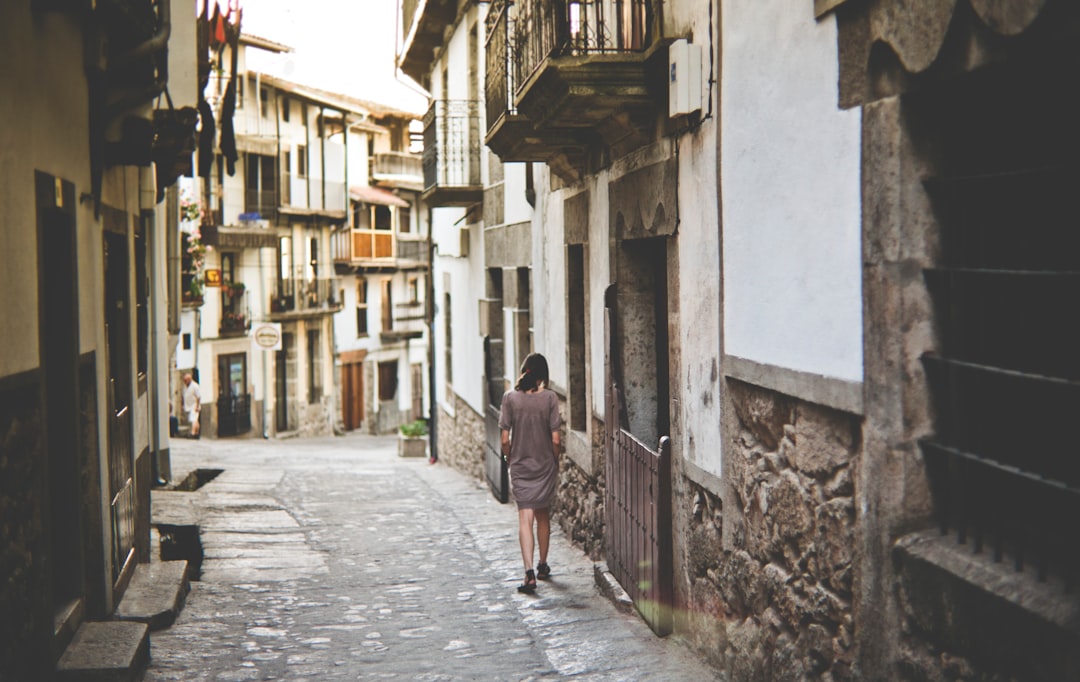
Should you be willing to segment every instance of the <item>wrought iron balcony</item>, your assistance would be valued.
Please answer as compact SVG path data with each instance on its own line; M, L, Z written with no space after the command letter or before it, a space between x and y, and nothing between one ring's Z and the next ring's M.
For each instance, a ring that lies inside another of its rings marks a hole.
M488 14L486 50L487 144L505 161L547 161L558 174L573 177L581 166L589 145L597 143L615 145L642 132L656 114L659 93L650 91L650 83L663 83L663 65L659 63L659 9L655 0L503 0L493 3Z
M481 178L481 137L479 112L480 104L474 100L435 100L424 117L424 151L423 158L424 188L423 199L433 206L465 206L482 201L483 188Z
M342 305L339 294L340 282L339 278L317 278L308 280L296 279L283 279L278 282L271 301L270 319L278 319L298 317L309 317L316 314L340 312Z
M257 190L249 189L245 193L245 214L252 215L256 214L265 219L273 219L276 214L278 207L278 193L276 189Z

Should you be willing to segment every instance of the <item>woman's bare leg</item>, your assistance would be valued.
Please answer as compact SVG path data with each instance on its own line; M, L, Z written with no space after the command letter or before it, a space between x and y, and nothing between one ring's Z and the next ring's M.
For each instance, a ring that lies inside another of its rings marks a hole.
M550 535L550 514L548 509L535 510L537 543L539 550L539 559L540 563L546 563L548 554Z
M519 509L519 540L525 569L529 570L533 568L533 556L534 548L533 527L534 521L538 517L533 509Z

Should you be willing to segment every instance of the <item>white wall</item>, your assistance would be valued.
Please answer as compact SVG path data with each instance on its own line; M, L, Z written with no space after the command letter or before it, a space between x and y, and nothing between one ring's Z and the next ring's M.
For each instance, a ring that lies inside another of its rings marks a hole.
M475 227L470 231L469 253L467 257L460 255L459 231L464 223L453 224L464 216L464 208L435 208L433 212L433 235L437 253L433 267L436 314L434 328L436 340L435 358L437 399L452 412L453 402L447 392L445 360L445 278L449 275L452 306L451 320L453 339L453 391L480 414L483 408L483 344L479 334L479 299L484 296L485 289L483 248L481 230Z
M725 352L761 363L852 381L862 381L861 263L860 236L860 111L838 109L838 67L836 25L832 14L820 23L814 20L812 3L793 4L784 0L734 0L723 4L723 45L721 185L722 192Z

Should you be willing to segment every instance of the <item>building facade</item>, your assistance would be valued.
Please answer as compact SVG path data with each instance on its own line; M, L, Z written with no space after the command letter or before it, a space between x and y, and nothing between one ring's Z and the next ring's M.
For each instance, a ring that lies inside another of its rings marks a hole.
M459 205L443 224L435 217L436 344L440 458L491 480L479 441L525 347L547 355L566 424L557 517L569 537L610 567L658 634L677 633L734 679L1067 679L1077 675L1077 558L1067 538L1080 490L1065 434L1073 380L1066 352L1071 240L1065 196L1076 139L1069 88L1076 78L1076 9L1063 2L930 2L913 9L888 0L670 2L518 0L488 3L404 1L399 67L431 91L433 122L455 96L480 103L487 158L476 175L457 174L453 192L425 192L433 206ZM448 124L435 125L424 155L438 161Z
M81 625L111 619L138 564L150 562L150 488L168 475L168 350L180 310L169 307L169 283L180 274L167 266L179 249L176 204L165 199L179 174L190 173L197 113L198 33L206 27L189 7L170 2L56 3L25 1L5 2L0 9L0 53L6 67L0 77L0 176L0 202L5 210L0 276L5 288L0 335L0 524L4 541L0 553L0 670L5 679L50 679L59 658Z
M256 36L241 36L237 48L236 104L234 119L237 157L231 165L224 154L215 154L190 192L200 198L199 225L189 229L207 249L199 272L192 272L181 339L176 352L177 376L197 371L207 408L202 417L204 433L218 436L325 435L366 425L372 432L389 430L423 412L427 358L423 309L424 269L427 258L426 228L416 204L419 191L418 154L408 154L408 113L296 83L250 68L249 50L287 56L288 47ZM206 101L217 113L225 110L229 88L227 75L207 83ZM375 330L376 344L369 343L368 316L386 318ZM232 58L228 48L219 57L223 75ZM268 331L277 342L264 348L259 335Z
M334 264L342 283L344 308L335 318L335 345L338 361L336 377L341 398L340 423L344 430L361 429L369 433L390 433L403 424L430 417L429 322L430 241L427 215L421 208L420 195L422 187L420 116L369 102L367 116L354 135L361 141L353 147L362 150L350 167L350 209L348 225L333 235Z

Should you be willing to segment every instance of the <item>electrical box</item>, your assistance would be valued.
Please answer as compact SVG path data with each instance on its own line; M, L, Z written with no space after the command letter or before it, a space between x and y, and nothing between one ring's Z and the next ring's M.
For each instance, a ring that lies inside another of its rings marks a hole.
M701 97L702 50L700 45L691 44L685 39L677 39L669 47L669 118L692 113L702 108Z

